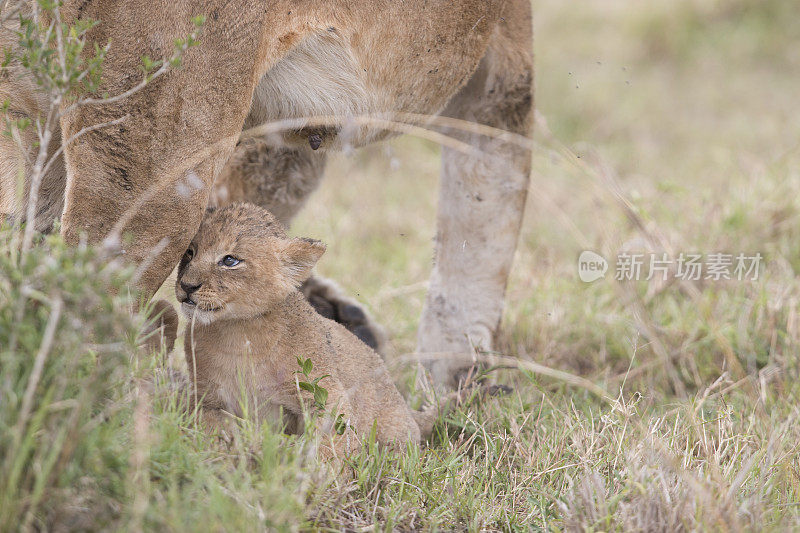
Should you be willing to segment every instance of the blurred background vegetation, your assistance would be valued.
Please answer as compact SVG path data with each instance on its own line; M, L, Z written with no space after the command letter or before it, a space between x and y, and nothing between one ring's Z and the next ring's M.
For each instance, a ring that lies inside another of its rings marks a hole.
M536 69L537 147L525 225L509 289L503 351L586 373L625 372L631 357L630 340L643 320L649 321L673 358L702 361L701 380L688 368L682 378L695 388L722 370L723 358L717 332L728 341L748 369L793 353L797 327L793 304L797 297L794 271L800 264L798 204L800 200L800 122L796 97L800 79L800 29L787 2L689 0L636 3L610 0L569 3L543 0L534 3ZM355 157L340 156L292 231L325 240L331 246L319 269L365 299L379 319L389 326L397 352L412 352L432 255L439 148L428 143L405 138L358 152ZM699 284L700 299L688 297L684 286L656 287L644 282L632 292L608 279L588 286L577 278L577 256L587 248L613 259L620 250L765 253L769 266L758 283ZM659 356L648 346L641 348L633 367L652 362ZM647 229L639 232L617 195L628 202ZM580 170L558 150L560 143L589 166ZM635 306L625 302L638 296L647 315L633 317ZM662 369L655 365L653 387L663 389ZM772 346L776 327L780 329L778 346Z

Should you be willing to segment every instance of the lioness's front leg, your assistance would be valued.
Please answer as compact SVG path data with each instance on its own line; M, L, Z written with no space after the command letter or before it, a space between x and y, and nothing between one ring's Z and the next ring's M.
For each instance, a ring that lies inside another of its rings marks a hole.
M464 363L447 359L446 354L469 354L475 348L490 350L501 319L506 283L515 251L527 194L530 168L530 150L488 137L453 129L446 132L469 143L478 153L472 155L445 148L443 152L443 168L439 204L435 265L418 336L418 350L423 353L443 353L429 367L435 381L453 386ZM502 23L484 59L468 85L449 104L444 115L491 126L527 136L532 126L532 51L530 5L526 0L516 0L509 3Z
M100 21L89 37L102 47L111 39L113 43L104 63L102 93L118 95L139 83L141 57L168 58L172 53L175 40L189 35L194 29L192 16L206 15L200 45L184 54L182 66L156 79L140 92L116 102L81 106L61 120L65 140L87 127L125 117L121 123L93 131L66 147L67 185L62 231L68 242L76 243L84 231L90 243L104 242L120 248L127 258L142 266L138 286L151 295L170 273L200 223L214 179L234 148L249 108L255 84L271 60L267 51L274 48L268 28L276 24L266 16L262 3L245 0L203 2L183 0L168 3L68 0L62 9L62 16L69 25L79 16Z

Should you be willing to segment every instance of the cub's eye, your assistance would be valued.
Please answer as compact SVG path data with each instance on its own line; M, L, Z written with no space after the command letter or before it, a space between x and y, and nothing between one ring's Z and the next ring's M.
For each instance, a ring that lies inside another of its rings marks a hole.
M220 259L219 265L222 266L229 267L233 267L237 265L241 262L240 260L230 255L226 255L221 261Z

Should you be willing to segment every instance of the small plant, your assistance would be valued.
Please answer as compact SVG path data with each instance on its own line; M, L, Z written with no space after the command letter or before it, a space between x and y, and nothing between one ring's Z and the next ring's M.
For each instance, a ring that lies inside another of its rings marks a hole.
M313 369L313 363L310 358L304 359L296 358L301 370L295 372L295 374L302 374L306 380L297 382L300 389L309 392L313 395L315 407L320 410L324 410L326 406L328 395L328 390L318 384L320 381L331 376L328 374L315 378L311 379L311 373Z
M310 358L303 359L298 356L296 359L300 369L294 374L300 374L304 377L303 381L298 380L298 387L302 390L309 392L313 395L315 407L321 412L325 412L328 397L328 393L327 389L319 385L320 381L331 376L328 374L315 378L310 377L313 370L313 363ZM344 414L340 413L334 418L334 427L337 434L342 435L346 430L348 426L347 422L344 418Z

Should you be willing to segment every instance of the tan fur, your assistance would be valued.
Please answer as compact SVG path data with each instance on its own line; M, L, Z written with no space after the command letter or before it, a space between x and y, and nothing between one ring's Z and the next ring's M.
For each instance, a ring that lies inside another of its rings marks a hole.
M103 68L103 93L119 94L139 83L140 57L162 58L170 55L174 41L192 32L191 16L207 15L201 45L185 54L182 67L156 80L144 90L115 104L85 106L62 118L60 136L63 140L90 126L125 117L124 123L92 132L66 148L64 166L55 166L42 191L40 228L50 225L63 204L62 231L68 241L76 243L84 232L92 243L103 243L117 224L133 240L106 240L133 262L147 264L138 285L150 295L163 283L198 228L218 176L223 176L213 197L218 204L246 200L272 208L287 223L316 184L324 161L308 151L310 135L318 135L321 149L361 144L388 136L382 129L353 128L343 140L340 128L295 128L276 141L236 146L241 129L266 121L333 113L346 117L353 114L406 112L451 115L529 135L532 113L532 54L530 0L276 0L157 0L136 3L113 0L64 0L61 15L66 24L82 17L102 21L91 33L91 40L102 46L113 41ZM529 155L508 146L497 146L483 138L451 132L498 156L491 163L445 150L436 260L428 301L420 328L420 351L468 351L474 343L488 349L500 320L506 280L516 244L528 180ZM12 185L16 182L20 156L3 140L0 162L0 211L19 216ZM30 98L30 80L0 79L0 97L8 94L16 111L32 118L41 114L43 103ZM2 39L13 44L13 28L4 28ZM270 157L276 150L288 150L277 155L285 164L276 165ZM487 247L487 235L503 237ZM452 369L444 370L440 381L448 381ZM301 167L305 179L294 179ZM30 150L31 137L22 142Z
M329 391L326 409L332 417L341 414L357 438L349 441L351 445L370 433L374 424L378 441L384 443L418 442L429 435L436 415L435 408L420 413L410 410L396 388L380 356L340 325L317 314L297 289L306 278L326 247L318 241L288 238L277 220L265 210L250 204L235 204L208 212L179 267L176 295L190 321L186 328L185 348L188 370L207 415L213 421L220 418L216 411L223 410L236 415L273 419L282 408L291 428L297 428L304 414L313 410L309 393L297 388L298 357L313 361L312 378L329 375L319 383ZM220 263L229 255L241 262L229 268Z

